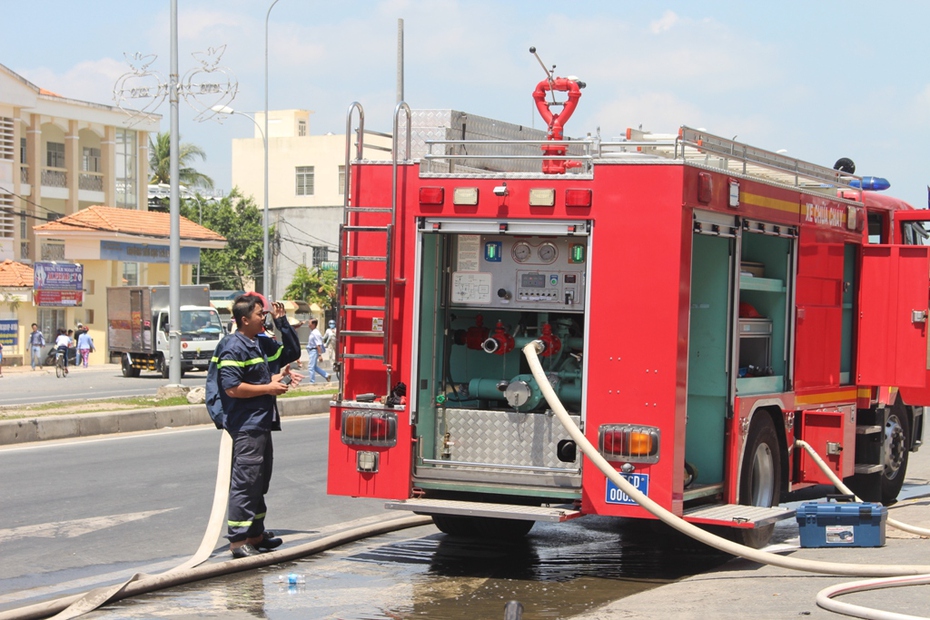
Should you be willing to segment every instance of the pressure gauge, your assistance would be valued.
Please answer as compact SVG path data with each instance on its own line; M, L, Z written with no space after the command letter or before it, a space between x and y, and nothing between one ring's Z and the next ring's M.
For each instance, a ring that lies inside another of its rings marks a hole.
M521 263L525 262L531 257L532 251L529 245L524 242L519 242L513 246L512 255L515 261Z
M538 247L537 252L539 259L545 263L551 263L555 261L558 255L558 251L555 245L547 242Z

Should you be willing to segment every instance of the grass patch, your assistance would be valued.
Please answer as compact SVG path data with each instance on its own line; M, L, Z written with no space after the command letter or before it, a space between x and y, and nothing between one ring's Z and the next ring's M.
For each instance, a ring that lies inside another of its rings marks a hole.
M139 396L135 397L92 400L68 401L18 406L0 407L0 419L19 419L38 416L72 414L86 414L111 411L130 411L135 409L156 408L189 405L186 396L174 396L162 399L151 396ZM336 387L328 388L321 390L311 390L298 387L277 398L292 398L316 395L332 395L338 391Z

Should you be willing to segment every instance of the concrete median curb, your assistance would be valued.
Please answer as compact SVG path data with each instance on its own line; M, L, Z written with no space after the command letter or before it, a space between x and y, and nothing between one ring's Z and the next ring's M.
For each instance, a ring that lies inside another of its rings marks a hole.
M0 446L50 440L153 430L167 428L212 424L205 406L201 404L95 413L44 416L0 421ZM327 413L332 395L326 394L282 399L277 402L281 417Z

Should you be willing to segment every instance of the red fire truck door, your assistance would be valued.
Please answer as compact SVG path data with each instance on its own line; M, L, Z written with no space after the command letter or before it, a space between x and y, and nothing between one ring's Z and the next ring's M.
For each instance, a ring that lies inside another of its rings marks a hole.
M928 279L930 275L930 248L923 246L885 245L868 245L863 247L859 302L859 330L857 360L857 384L862 385L881 385L905 387L924 387L927 381L928 341Z

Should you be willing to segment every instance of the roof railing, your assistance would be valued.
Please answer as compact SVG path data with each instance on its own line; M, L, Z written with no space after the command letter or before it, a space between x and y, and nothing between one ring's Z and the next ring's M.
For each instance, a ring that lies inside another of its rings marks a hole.
M590 174L595 161L626 161L673 160L785 185L825 191L837 188L857 190L861 177L711 134L705 131L682 126L677 134L654 134L637 130L628 130L626 139L606 141L594 136L578 140L424 140L426 152L420 155L422 162L421 173L442 175L459 174L490 176L502 173L540 174L544 160L571 160L580 162L580 166L570 170L565 174ZM569 152L564 156L546 155L540 148L548 144L565 145Z

